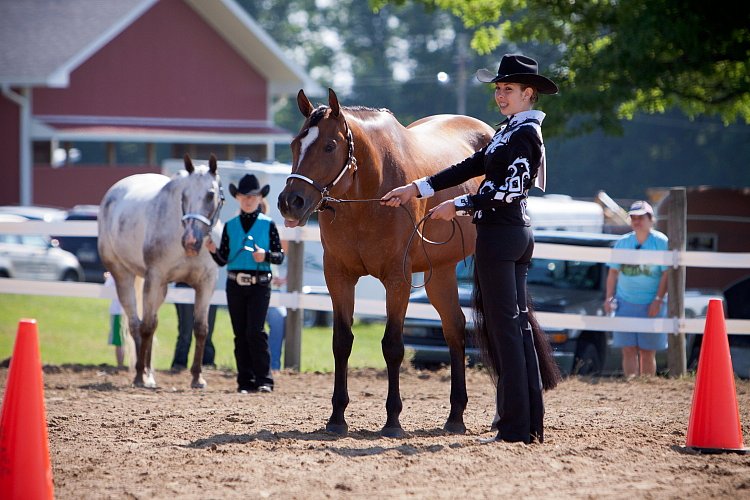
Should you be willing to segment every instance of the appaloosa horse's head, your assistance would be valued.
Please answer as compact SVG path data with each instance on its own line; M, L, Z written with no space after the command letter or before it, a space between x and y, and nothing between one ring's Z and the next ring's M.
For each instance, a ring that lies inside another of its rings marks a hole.
M287 184L278 197L278 207L285 220L286 227L304 226L313 212L319 209L331 191L338 185L345 185L342 189L346 190L347 177L351 183L351 176L347 176L348 172L356 170L356 160L354 156L354 143L351 131L342 112L335 92L329 88L329 105L315 108L301 89L297 97L298 107L306 119L300 131L291 143L293 156L292 173L287 180Z
M183 234L181 242L187 256L195 256L199 253L203 240L207 237L218 220L224 199L220 178L217 172L217 161L215 156L211 154L208 168L204 166L194 167L190 158L186 153L184 157L185 169L188 175L181 179L182 192L181 197Z

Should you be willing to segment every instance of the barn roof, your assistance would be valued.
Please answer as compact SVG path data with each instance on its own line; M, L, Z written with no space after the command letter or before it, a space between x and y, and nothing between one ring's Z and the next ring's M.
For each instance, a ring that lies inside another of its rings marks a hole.
M0 2L0 82L3 87L68 87L70 73L133 23L159 0L25 0ZM321 94L319 86L282 53L281 49L259 25L233 0L183 0L196 12L246 60L251 64L267 79L269 91L272 95L282 95L295 92L302 87L315 94Z

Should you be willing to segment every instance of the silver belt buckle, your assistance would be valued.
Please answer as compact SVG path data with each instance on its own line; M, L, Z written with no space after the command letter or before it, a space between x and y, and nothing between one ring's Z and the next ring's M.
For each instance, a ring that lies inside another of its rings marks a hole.
M244 286L251 285L255 284L255 276L249 274L243 273L237 273L236 276L236 280L237 284Z

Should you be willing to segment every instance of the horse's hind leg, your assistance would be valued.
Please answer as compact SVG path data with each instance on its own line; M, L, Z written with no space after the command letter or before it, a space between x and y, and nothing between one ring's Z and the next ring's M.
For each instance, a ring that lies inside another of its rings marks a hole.
M458 300L457 283L455 267L452 265L433 270L432 278L426 286L426 290L430 301L440 315L445 339L449 348L451 367L451 391L450 395L451 411L444 426L445 430L454 433L465 433L466 428L463 420L463 416L468 400L465 377L465 319Z
M334 373L334 389L332 399L332 413L326 425L326 430L344 436L348 433L348 425L345 419L345 411L349 401L347 381L348 360L352 351L353 337L352 329L354 306L354 288L357 281L337 275L335 279L328 279L330 274L326 273L326 280L333 306L333 333L332 346L335 364Z

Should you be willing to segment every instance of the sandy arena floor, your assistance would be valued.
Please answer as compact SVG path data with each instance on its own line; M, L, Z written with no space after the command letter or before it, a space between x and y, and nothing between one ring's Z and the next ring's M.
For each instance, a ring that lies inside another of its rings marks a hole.
M330 409L333 374L280 373L274 394L236 394L233 372L209 371L207 390L189 390L190 374L157 373L158 390L131 388L132 374L91 367L46 367L45 397L56 498L198 498L499 498L503 497L594 498L750 498L750 455L701 455L684 450L695 379L569 379L546 395L546 440L543 445L481 444L478 438L491 436L489 426L493 413L493 389L485 373L468 370L469 404L465 416L467 435L447 435L441 429L448 412L449 371L430 372L406 369L400 378L404 409L400 420L408 436L402 439L382 439L378 433L385 420L386 379L383 371L363 370L350 373L349 437L338 438L323 431ZM746 446L750 440L750 382L737 380L737 394ZM8 369L0 369L0 383L4 389Z

